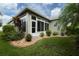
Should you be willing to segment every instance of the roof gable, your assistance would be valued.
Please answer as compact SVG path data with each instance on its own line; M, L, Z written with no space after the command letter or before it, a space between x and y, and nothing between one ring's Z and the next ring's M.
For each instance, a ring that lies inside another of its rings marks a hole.
M45 19L49 21L51 20L47 17L39 13L34 10L33 10L30 8L26 8L22 10L16 17L21 16L27 13L27 12L32 13Z

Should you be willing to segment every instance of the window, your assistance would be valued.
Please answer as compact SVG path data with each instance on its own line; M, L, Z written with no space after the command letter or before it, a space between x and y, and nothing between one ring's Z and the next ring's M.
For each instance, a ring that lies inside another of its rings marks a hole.
M27 31L26 30L26 22L22 20L21 21L21 27L23 32Z
M37 31L44 31L44 22L38 21L37 22Z
M45 23L45 30L48 30L49 28L49 24L47 23Z
M40 31L40 21L37 21L37 31Z
M37 22L32 21L32 33L35 33L36 23Z
M23 22L22 28L25 33L26 30L26 22Z
M32 17L31 15L32 20L36 20L36 17L32 15Z
M44 31L44 22L41 22L41 31Z

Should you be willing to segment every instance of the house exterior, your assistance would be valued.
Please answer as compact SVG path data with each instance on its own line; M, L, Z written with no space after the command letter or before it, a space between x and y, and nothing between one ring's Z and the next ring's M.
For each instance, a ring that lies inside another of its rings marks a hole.
M53 32L51 33L57 32L60 36L62 31L62 26L59 22L59 19L54 19L56 20L51 20L49 29Z
M41 32L45 33L47 29L48 31L48 29L51 30L53 32L54 31L59 32L61 30L57 29L58 27L57 28L58 25L55 26L57 27L53 27L56 25L54 25L57 21L58 20L54 21L56 20L53 21L48 18L44 16L29 8L26 8L23 10L17 15L14 17L19 17L20 19L21 27L25 33L25 34L29 34L28 33L32 35L33 36L39 36Z

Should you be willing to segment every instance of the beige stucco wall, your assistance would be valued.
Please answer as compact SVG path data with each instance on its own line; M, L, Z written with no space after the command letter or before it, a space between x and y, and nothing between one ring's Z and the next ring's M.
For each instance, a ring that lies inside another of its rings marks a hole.
M58 20L54 21L51 21L49 27L49 29L53 32L51 33L56 32L58 32L56 33L61 34L61 26L58 22ZM54 25L57 23L57 25L55 27ZM59 27L59 28L58 29L58 27Z

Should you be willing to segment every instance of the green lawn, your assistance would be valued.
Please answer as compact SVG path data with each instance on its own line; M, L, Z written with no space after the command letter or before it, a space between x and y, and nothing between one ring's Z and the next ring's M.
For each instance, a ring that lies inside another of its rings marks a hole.
M69 37L68 38L66 37L59 37L61 38L57 37L51 37L53 38L45 39L39 41L35 44L31 46L24 48L19 48L11 46L8 42L0 39L0 55L8 56L6 55L13 56L19 56L17 55L22 56L23 56L27 55L25 56L30 55L30 56L33 55L33 56L40 55L38 56L42 55L45 56L49 55L52 56L56 55L57 56L61 55L61 56L66 55L70 56L68 55L78 55L78 51L75 50L75 45L74 47L75 43L75 40L73 38Z

